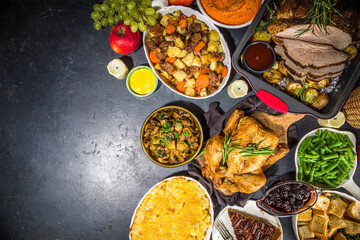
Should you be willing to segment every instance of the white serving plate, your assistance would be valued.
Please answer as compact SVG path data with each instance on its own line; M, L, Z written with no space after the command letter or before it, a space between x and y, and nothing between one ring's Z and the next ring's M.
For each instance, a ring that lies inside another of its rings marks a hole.
M318 128L311 131L304 136L299 142L296 148L295 155L296 178L297 181L298 179L298 150L305 138L309 137L310 136L314 136L316 131L319 130L327 130L332 132L345 134L347 135L354 146L354 148L352 149L355 154L354 167L350 170L349 175L349 180L344 179L337 188L343 187L344 188L348 191L356 198L360 200L360 189L358 185L354 182L353 177L357 167L356 145L356 138L354 134L348 131L343 131L330 128ZM330 188L325 188L328 189L332 189ZM317 186L320 187L322 186Z
M325 190L327 191L323 191L321 194L329 192L331 193L335 193L339 195L343 198L352 201L356 201L360 203L360 201L359 201L353 197L345 193L332 190ZM297 223L298 215L296 215L292 217L292 223L295 236L297 240L300 240L300 237L298 232ZM320 196L320 193L319 194Z
M210 207L211 223L211 224L207 230L205 238L202 240L209 240L211 235L212 227L214 221L214 217L213 204L210 196L205 188L197 181L192 178L184 176L176 176L174 177L166 178L152 187L142 198L139 202L137 206L131 219L131 221L129 229L130 229L133 224L134 218L137 211L140 205L146 196L157 186L163 182L167 180L174 179L174 178L183 177L196 183L202 188L209 200ZM131 240L130 231L129 232L129 240Z
M232 25L226 24L219 22L208 15L202 6L201 0L196 0L198 6L202 14L209 18L215 25L225 28L232 29L237 29L246 27L252 23L252 20L246 23L238 25ZM262 5L264 1L265 0L262 0ZM262 6L260 6L259 11L261 7Z
M223 209L218 215L216 218L215 223L219 220L222 220L233 238L236 239L236 237L234 233L234 230L227 211L228 209L232 209L237 210L249 215L259 218L265 219L266 221L279 228L281 232L281 235L280 240L284 239L283 238L283 230L280 222L278 218L271 215L259 209L256 205L256 201L252 200L249 200L243 208L242 207L234 206L228 206ZM213 240L223 240L223 239L218 231L215 227L215 224L213 224L212 239Z
M215 30L219 32L221 45L222 45L225 56L223 63L228 69L228 73L222 80L221 84L217 90L206 96L202 97L196 97L188 96L176 90L176 87L171 85L163 80L158 71L154 67L149 58L149 54L148 50L145 45L145 41L148 37L148 33L146 29L143 35L143 42L145 54L149 64L157 76L162 82L166 86L171 90L176 93L187 98L194 99L205 99L213 96L220 92L226 85L228 81L232 69L231 62L231 55L226 42L224 38L218 28L206 17L197 11L192 9L188 7L178 6L173 5L173 6L166 7L156 11L162 16L168 13L171 14L178 10L187 16L195 15L199 21L204 22L209 28L209 30Z

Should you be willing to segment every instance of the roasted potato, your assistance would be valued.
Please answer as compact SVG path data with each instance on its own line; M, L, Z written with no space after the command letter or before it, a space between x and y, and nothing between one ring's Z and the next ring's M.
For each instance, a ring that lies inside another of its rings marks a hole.
M180 56L179 54L178 58L183 58L187 56L188 55L188 51L184 50L182 50Z
M210 42L211 41L219 41L220 39L219 33L215 30L210 30L209 35Z
M183 28L179 26L176 27L176 32L182 35L183 34L188 30L185 28Z
M272 69L278 70L279 66L279 65L278 61L275 61L274 66L273 64ZM281 71L280 70L280 72L281 72Z
M180 48L176 47L169 46L167 50L167 55L170 57L176 57L182 53L180 52L182 52Z
M169 81L173 78L172 77L168 72L162 71L161 70L160 75L165 79L163 80Z
M191 66L194 60L194 53L192 52L190 52L187 56L182 59L182 60L188 67Z
M298 96L297 95L299 91L302 87L303 86L299 83L291 82L285 87L286 92L287 92L292 95L294 96Z
M217 45L220 43L217 41L209 41L207 51L210 52L214 52L216 51L217 53Z
M348 61L349 59L349 61L355 58L357 54L357 49L354 45L350 45L343 50L343 51L349 55Z
M285 76L287 76L287 70L285 66L285 61L283 60L281 60L278 65L278 69L276 70L278 70Z
M217 61L213 61L215 62L211 62L210 65L210 69L211 71L215 71L215 70L217 67Z
M270 69L270 70L264 73L263 74L263 78L268 82L272 84L274 84L280 82L283 78L282 73L279 71L274 69Z
M196 92L194 88L186 88L185 90L185 94L189 96L195 96L196 94Z
M160 64L157 64L153 67L157 70L161 70Z
M222 53L223 52L223 48L221 44L220 43L219 41L218 44L216 47L216 52L218 53Z
M187 67L186 66L183 62L182 60L178 59L174 62L174 66L179 69L183 69Z
M192 66L194 66L201 67L202 63L200 57L199 56L195 56L194 59L193 63L192 61Z
M183 49L185 47L184 43L181 39L180 37L177 37L174 42L175 42L175 46L181 49Z
M321 93L315 100L311 105L311 107L312 107L319 110L326 106L327 105L329 101L329 97L327 93Z
M211 61L212 54L211 56L211 54L207 54L205 55L201 55L200 57L202 64L204 64L205 65L210 63Z
M187 80L184 86L186 88L195 88L195 86L196 80L194 78L190 78L192 79Z
M306 82L309 86L310 87L314 88L318 90L320 90L329 86L329 79L324 79L318 82L311 81L307 79Z
M179 82L183 81L187 76L187 75L183 70L179 70L174 73L173 74L174 78Z
M252 42L257 41L261 41L265 42L269 44L271 43L271 35L266 31L256 31L252 38Z
M317 90L313 88L307 87L309 88L304 89L301 95L302 95L302 101L306 103L306 104L310 104L314 102L317 99L318 95L319 95Z
M160 21L160 24L165 27L168 23L169 19L170 21L171 15L169 14L165 14Z

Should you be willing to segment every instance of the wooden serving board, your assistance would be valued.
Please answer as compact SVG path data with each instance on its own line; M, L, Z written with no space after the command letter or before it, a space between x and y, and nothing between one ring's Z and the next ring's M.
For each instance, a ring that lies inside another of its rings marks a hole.
M305 115L303 114L298 114L286 113L278 115L271 115L271 114L260 111L252 111L251 116L258 120L261 123L265 126L274 131L276 135L279 139L279 143L283 143L287 144L287 132L289 127L294 123L302 119Z

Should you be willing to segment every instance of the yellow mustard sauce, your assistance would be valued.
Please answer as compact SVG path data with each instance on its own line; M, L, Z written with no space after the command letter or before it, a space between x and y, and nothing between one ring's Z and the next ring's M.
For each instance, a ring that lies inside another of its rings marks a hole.
M148 94L155 88L156 82L156 77L154 73L150 70L145 68L141 68L133 72L130 77L130 87L135 93L143 95Z

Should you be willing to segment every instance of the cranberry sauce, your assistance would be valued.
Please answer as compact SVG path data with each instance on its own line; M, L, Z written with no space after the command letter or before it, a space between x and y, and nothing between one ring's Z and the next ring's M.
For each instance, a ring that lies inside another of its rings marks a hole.
M269 207L274 209L277 211L286 213L297 212L303 208L311 199L311 189L309 186L298 183L288 183L290 184L280 185L276 187L270 192L268 194L262 202Z

